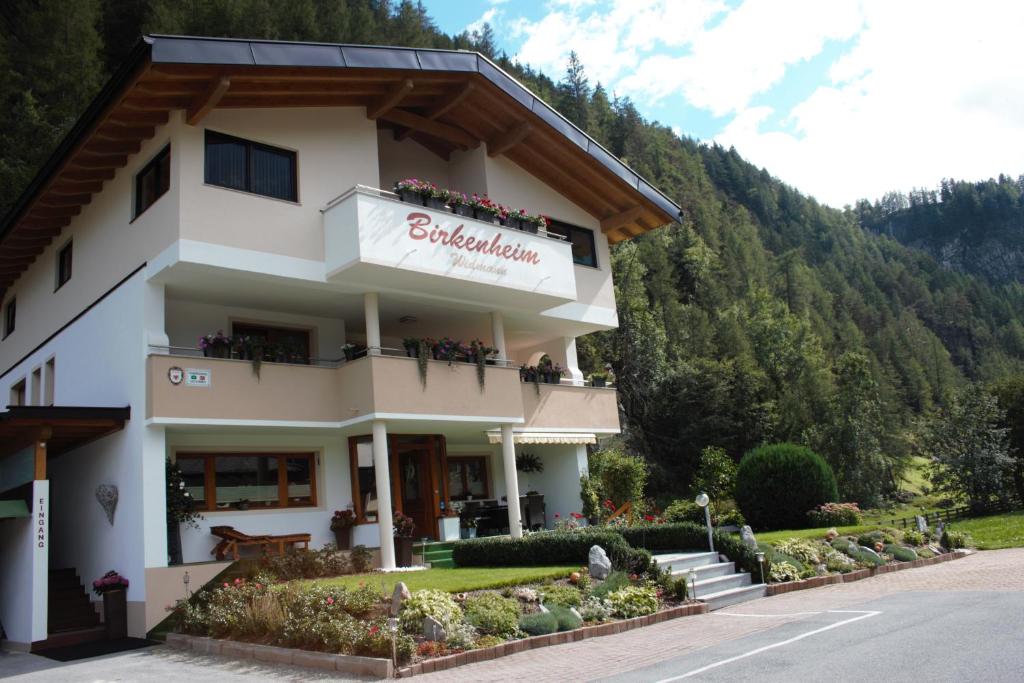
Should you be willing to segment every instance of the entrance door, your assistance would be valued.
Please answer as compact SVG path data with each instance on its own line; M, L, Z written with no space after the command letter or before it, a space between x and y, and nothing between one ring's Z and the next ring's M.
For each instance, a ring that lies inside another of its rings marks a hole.
M397 490L400 510L415 521L414 537L436 539L438 535L438 521L443 503L447 499L445 483L441 476L444 453L442 437L430 436L396 436L392 440L392 478L398 482Z

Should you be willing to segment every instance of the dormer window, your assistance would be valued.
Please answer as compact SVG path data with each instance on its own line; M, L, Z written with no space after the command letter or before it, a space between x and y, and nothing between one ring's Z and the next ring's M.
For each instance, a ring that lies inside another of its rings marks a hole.
M207 130L205 141L205 183L292 202L297 202L297 168L295 152Z

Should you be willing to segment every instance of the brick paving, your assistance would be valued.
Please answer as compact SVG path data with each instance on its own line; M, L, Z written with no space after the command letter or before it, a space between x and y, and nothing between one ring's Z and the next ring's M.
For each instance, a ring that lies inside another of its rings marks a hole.
M790 593L736 605L711 614L683 618L621 634L535 650L489 661L416 677L416 681L489 681L518 679L537 683L549 681L584 681L623 673L679 656L701 648L742 637L807 617L801 613L846 608L894 593L913 591L1024 591L1024 548L979 553L951 562L885 574L855 582Z

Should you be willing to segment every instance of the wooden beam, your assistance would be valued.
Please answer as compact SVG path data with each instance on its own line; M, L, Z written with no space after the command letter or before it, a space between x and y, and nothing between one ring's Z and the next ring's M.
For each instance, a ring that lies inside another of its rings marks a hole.
M465 149L476 147L479 143L473 136L461 129L450 125L430 120L417 114L400 109L393 109L383 114L380 118L453 143Z
M373 120L377 119L387 112L393 109L413 90L414 86L412 79L404 79L383 96L371 104L367 106L367 118Z
M47 450L47 441L52 437L52 428L48 427L43 427L40 431L35 441L34 454L34 480L45 480L47 477Z
M98 130L93 137L96 139L116 141L131 140L143 140L151 138L155 133L155 127L151 126L130 126L110 125Z
M412 131L412 139L418 144L424 147L447 162L450 158L451 154L451 150L444 142L432 137L424 135L418 132Z
M168 97L140 96L142 97L128 97L121 102L120 107L133 112L164 112L176 109L184 109L190 107L192 100L188 96Z
M88 181L61 181L61 184L55 185L48 189L48 194L59 196L76 195L82 193L88 193L93 194L101 191L102 187L102 182Z
M488 156L495 157L509 150L523 140L532 130L532 125L524 120L506 131L496 136L487 142L487 148Z
M94 155L112 155L135 154L140 150L141 144L141 140L118 139L120 140L101 140L97 139L92 141L83 148L83 153Z
M467 82L457 93L438 102L425 113L424 117L430 120L436 120L462 103L474 90L476 86L471 82ZM410 136L411 130L407 128L402 129L396 129L394 136L396 140L400 141Z
M91 194L63 194L50 192L38 200L38 206L54 207L77 206L89 204L91 201Z
M222 76L213 80L204 91L193 99L186 112L186 124L193 126L197 125L220 101L228 91L231 85L231 81L227 76Z
M92 168L88 169L70 169L61 171L58 178L58 182L74 182L85 181L108 180L114 179L115 173L115 169L111 168Z
M38 204L30 210L29 216L39 218L63 218L80 214L82 209L78 206L74 206L54 208L50 208L40 207Z
M635 206L626 211L610 216L601 220L600 225L602 232L608 232L622 227L632 223L642 216L645 210L642 206Z
M169 111L138 111L116 110L106 119L104 123L126 127L153 126L162 125L166 124L169 118Z
M73 159L68 163L68 167L83 169L114 169L122 167L127 163L127 156L87 156L80 154Z

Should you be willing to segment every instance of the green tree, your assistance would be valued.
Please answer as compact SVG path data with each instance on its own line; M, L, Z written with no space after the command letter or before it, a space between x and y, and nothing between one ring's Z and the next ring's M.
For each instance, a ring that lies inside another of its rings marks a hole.
M999 409L1006 415L1001 425L1007 429L1007 435L1009 443L1009 454L1013 461L1010 467L1010 475L1013 489L1016 493L1018 500L1024 501L1024 376L1018 375L1001 380L993 387L992 392L997 398Z

